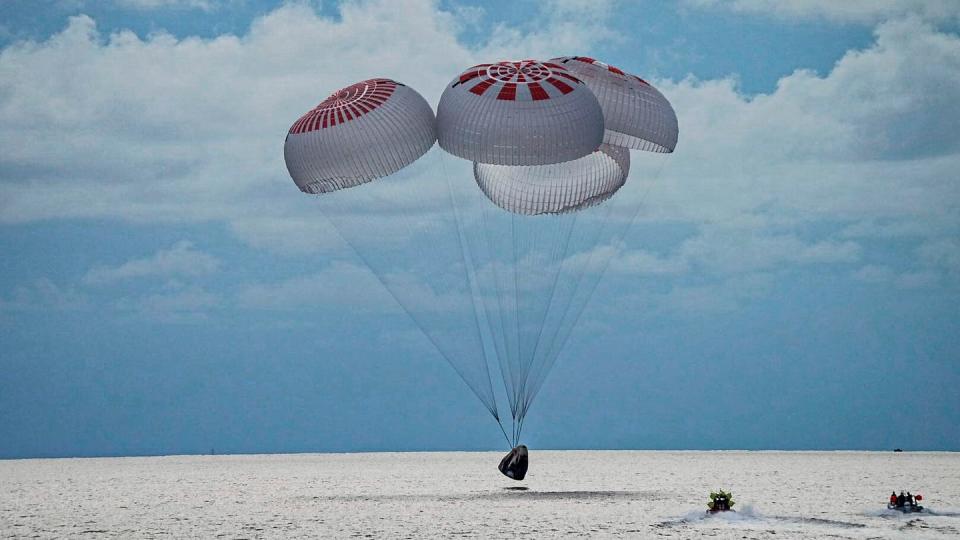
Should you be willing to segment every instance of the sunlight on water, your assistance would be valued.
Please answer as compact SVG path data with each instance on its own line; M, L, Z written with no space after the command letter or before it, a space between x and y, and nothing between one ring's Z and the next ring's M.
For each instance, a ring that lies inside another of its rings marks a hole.
M893 537L952 538L960 534L960 455L948 453L788 452L664 452L532 451L528 479L520 484L502 477L497 470L499 453L418 453L204 456L0 461L0 536L77 537L340 537L560 537L577 536L763 538L852 538ZM885 509L886 498L893 489L920 492L932 513L905 515ZM708 491L721 487L733 491L738 512L708 516L704 513Z

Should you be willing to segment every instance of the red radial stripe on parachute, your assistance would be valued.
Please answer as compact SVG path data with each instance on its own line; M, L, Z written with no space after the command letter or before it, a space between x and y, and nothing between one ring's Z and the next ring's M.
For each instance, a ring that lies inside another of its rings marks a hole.
M459 78L459 83L464 83L468 81L481 75L483 73L479 71L474 71L461 74Z
M566 72L557 72L557 76L561 76L574 82L579 84L583 82L578 78Z
M492 64L481 64L472 67L460 75L459 79L459 83L464 83L485 73L487 68Z
M497 97L498 100L508 100L512 101L516 99L516 91L517 85L514 83L506 83L501 89Z
M628 76L624 71L614 66L610 65L600 62L595 59L588 57L573 57L573 59L581 62L588 63L599 66L604 67L609 71L616 74L623 76ZM638 77L633 76L645 84L648 84Z
M387 79L369 79L344 88L334 93L295 122L288 132L292 134L299 134L326 128L354 120L384 104L394 92L399 84L394 81Z
M539 83L531 83L527 85L529 89L531 96L534 101L550 99L549 95L543 88Z
M559 90L564 94L567 94L573 91L573 88L564 82L558 79L552 77L547 79L547 81Z
M473 86L469 91L477 95L482 95L489 87L493 85L495 81L491 79L486 79Z
M507 61L471 67L459 75L453 82L452 87L456 87L462 83L470 83L462 88L476 95L506 101L516 101L520 85L529 87L530 99L537 100L551 99L551 94L546 91L544 81L548 82L563 94L571 93L576 85L582 84L581 80L569 73L565 66L551 62L541 62L533 60L523 60L519 61ZM486 93L492 88L496 88L497 92Z

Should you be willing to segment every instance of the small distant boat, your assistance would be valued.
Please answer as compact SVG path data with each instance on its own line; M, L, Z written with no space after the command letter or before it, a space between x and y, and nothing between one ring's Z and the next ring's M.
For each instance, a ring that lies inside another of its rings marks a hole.
M909 497L902 501L902 505L899 501L895 503L892 495L887 505L887 510L895 510L906 514L924 512L924 507L920 503L923 499L922 494L913 495L912 501ZM901 494L901 499L902 498L902 491Z
M921 505L917 504L912 506L908 504L903 506L899 506L887 503L887 508L890 510L894 510L899 511L906 514L923 512L925 508Z
M726 492L722 489L717 492L710 492L710 501L707 505L708 507L707 514L714 514L722 512L735 512L732 508L735 503L730 492Z
M722 512L730 512L735 513L736 511L732 509L726 508L728 509L709 509L707 510L707 514L714 514Z
M899 453L904 451L900 448L896 448L893 450L895 453Z

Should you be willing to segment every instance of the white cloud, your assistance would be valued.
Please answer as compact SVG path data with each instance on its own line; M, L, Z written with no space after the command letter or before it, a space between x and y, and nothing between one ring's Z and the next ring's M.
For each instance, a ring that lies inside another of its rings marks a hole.
M222 3L215 0L112 0L117 6L122 7L145 10L164 8L175 8L198 9L209 11L214 9L218 4Z
M897 277L896 282L897 286L901 288L911 289L932 286L939 282L941 276L937 273L932 271L911 271L903 273Z
M950 225L933 219L920 220L915 218L904 220L885 222L879 222L875 220L866 220L853 223L845 227L840 231L839 236L845 238L876 238L891 239L932 236Z
M852 241L821 240L809 242L792 235L774 234L750 228L710 226L703 229L699 234L680 243L676 250L666 255L660 255L641 250L624 250L612 256L609 269L612 273L633 274L680 274L696 269L722 274L752 273L772 270L792 265L835 264L848 264L858 261L862 251L860 245ZM597 249L611 250L608 245Z
M445 83L465 65L500 56L532 56L591 50L599 41L620 39L602 30L608 4L561 1L544 8L545 22L532 32L498 25L487 44L472 49L456 39L460 26L476 21L476 13L443 12L427 0L374 0L343 5L340 19L324 18L306 4L287 4L254 21L247 35L178 39L161 33L142 38L126 31L102 37L89 17L74 18L63 32L42 43L18 43L0 54L0 223L21 223L52 219L98 217L143 222L222 222L251 245L282 251L324 251L341 245L318 214L316 200L296 192L282 161L282 139L290 123L335 88L370 76L388 76L409 83L435 104ZM939 238L960 232L954 201L960 200L960 136L960 113L960 40L913 17L879 25L873 45L844 55L826 75L802 70L783 78L771 94L744 96L733 79L658 81L679 112L681 135L677 153L668 157L634 154L633 173L623 193L642 185L661 162L667 165L650 194L641 221L693 225L697 234L658 254L648 250L623 252L614 262L613 270L665 275L704 269L722 275L763 272L795 264L848 264L859 261L863 247L849 239L864 237L864 224L915 227L920 238ZM850 226L839 240L829 234L814 240L795 229L820 223ZM90 271L89 283L140 270L118 267ZM254 303L286 294L279 289L247 293ZM570 10L581 10L585 24L570 24Z
M161 250L149 257L131 260L120 265L112 267L106 266L96 267L87 272L83 279L84 283L92 285L105 284L136 278L151 277L193 276L212 274L218 270L220 262L217 258L196 249L190 241L180 241L169 249Z
M940 268L949 272L960 273L960 241L954 238L941 238L924 242L917 250L921 260L932 266Z
M960 4L953 0L685 0L685 4L696 7L720 7L743 13L767 14L790 19L821 18L838 22L875 23L883 20L911 15L921 16L926 19L940 21L953 21L960 20Z
M615 273L669 275L682 273L689 270L689 261L680 256L665 257L643 250L632 250L617 254L611 259L608 271ZM607 245L600 249L611 249Z
M750 297L732 293L728 278L806 265L851 265L863 259L865 248L878 249L876 242L860 244L859 239L916 237L920 240L960 234L955 202L960 199L958 131L960 112L939 100L942 95L960 101L960 38L939 32L915 19L882 24L876 31L877 43L865 50L848 52L827 75L801 71L782 79L773 93L749 97L739 93L735 80L660 82L665 94L674 102L680 120L681 136L676 154L667 158L665 171L651 191L638 224L683 223L695 226L696 234L658 253L625 251L612 260L611 273L713 275L705 285L678 285L666 296L655 294L647 301L656 306L702 306L704 311L732 309ZM884 278L898 288L926 287L940 282L938 271L918 266ZM810 239L810 230L828 231L824 235ZM630 183L649 174L632 174Z
M170 282L161 291L137 297L126 297L119 300L115 303L114 307L122 312L131 312L152 321L170 323L184 323L199 322L207 320L209 311L222 303L220 297L198 286L185 286L175 282Z
M349 307L350 311L398 312L398 299L415 316L422 317L429 313L438 313L469 308L472 304L471 298L456 292L442 292L421 282L408 273L383 273L382 278L396 296L397 301L385 290L376 276L366 268L337 260L314 274L293 277L274 283L249 284L237 293L237 303L242 307L256 309L289 310L312 306L340 306Z
M354 264L338 261L311 275L293 277L278 282L270 283L248 284L238 292L237 301L241 307L256 309L289 310L305 307L330 305L351 306L351 310L383 310L383 306L387 304L387 310L396 310L395 305L370 271Z
M925 287L936 284L939 280L939 276L936 272L925 270L898 272L888 266L882 265L865 265L851 274L854 279L868 283L890 285L903 289L911 289Z
M623 313L628 312L642 318L659 319L663 317L695 318L703 316L733 312L758 299L769 295L776 285L776 275L764 272L756 272L737 275L729 275L717 280L693 283L681 283L664 290L634 287L630 293L615 295L603 304L594 305L592 309L597 309L607 316L600 318L600 324L607 325L609 320L617 320L623 317Z
M593 23L570 27L557 16L530 32L516 33L508 27L498 27L485 48L471 49L457 41L455 16L428 0L374 0L341 5L339 19L322 17L306 3L288 3L253 21L247 35L223 35L213 39L177 39L161 32L143 39L128 31L102 37L90 17L74 17L62 32L41 43L25 42L10 46L0 53L0 186L0 223L19 223L47 219L105 217L140 222L177 222L222 221L260 245L281 245L288 249L318 249L315 241L306 235L291 238L289 222L316 219L316 208L291 184L282 159L283 136L292 121L336 89L366 77L388 76L409 84L435 103L448 80L465 67L490 57L544 54L586 48L599 39Z
M45 310L68 311L78 310L90 307L90 300L82 293L71 287L64 288L45 278L38 278L27 284L16 287L7 298L0 296L0 312L7 311L26 311Z
M721 313L734 311L748 301L765 296L773 286L774 280L772 276L762 273L743 275L729 278L720 283L694 286L680 286L674 288L660 299L661 308L687 315L700 315L706 313Z

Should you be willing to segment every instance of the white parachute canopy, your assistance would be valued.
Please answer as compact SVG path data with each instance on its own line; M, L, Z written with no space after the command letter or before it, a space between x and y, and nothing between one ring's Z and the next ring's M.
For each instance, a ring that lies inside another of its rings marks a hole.
M321 211L407 314L442 357L446 359L495 418L499 420L461 247L461 240L444 177L437 174L439 153L427 153L435 141L435 117L428 103L412 88L386 78L365 80L337 91L295 122L290 129L284 147L285 160L292 179L302 191L316 195Z
M584 84L561 66L546 64L533 60L474 65L456 77L444 90L438 106L437 119L439 144L447 152L470 161L500 165L541 165L572 160L586 156L598 149L603 137L603 115L596 97Z
M471 67L452 80L442 93L436 117L419 93L390 79L371 79L340 90L294 123L284 147L288 170L300 189L316 195L323 212L428 339L496 419L511 447L517 446L527 412L572 333L640 203L642 182L626 182L631 167L649 175L654 169L646 159L631 163L630 147L669 153L676 144L676 117L665 98L638 78L613 83L589 71L583 78L572 67L593 69L606 64L567 59L545 62L534 60L492 62ZM507 434L497 401L509 405L511 436ZM626 88L619 97L609 88ZM429 152L436 139L441 149Z
M500 373L513 422L511 445L517 443L527 412L576 325L614 249L596 249L623 236L627 219L610 220L612 205L604 202L624 186L631 166L628 147L664 151L676 144L675 116L672 142L662 128L650 125L672 109L665 99L654 112L649 111L651 99L637 99L636 94L660 95L637 77L626 82L629 96L610 110L623 118L612 124L594 88L563 62L526 60L481 64L465 70L448 85L441 98L437 116L439 146L449 153L473 162L474 181L493 205L480 206L480 212L468 212L471 193L456 179L452 185L474 271L478 302L491 340ZM636 208L640 198L627 199ZM621 207L619 216L631 214Z
M324 193L354 186L395 173L418 159L432 147L436 139L434 114L430 106L420 94L406 86L393 80L380 78L366 80L338 90L295 122L288 132L284 147L284 155L289 173L301 191L309 193Z
M474 176L478 185L491 202L510 212L528 215L551 214L578 211L608 199L624 184L629 173L630 155L628 149L603 144L597 151L576 160L547 165L523 166L509 166L474 163Z
M654 152L671 152L675 149L678 138L678 121L672 106L658 90L641 78L592 58L581 56L552 58L551 62L563 65L574 75L582 80L598 99L603 112L606 129L603 142L611 145Z

